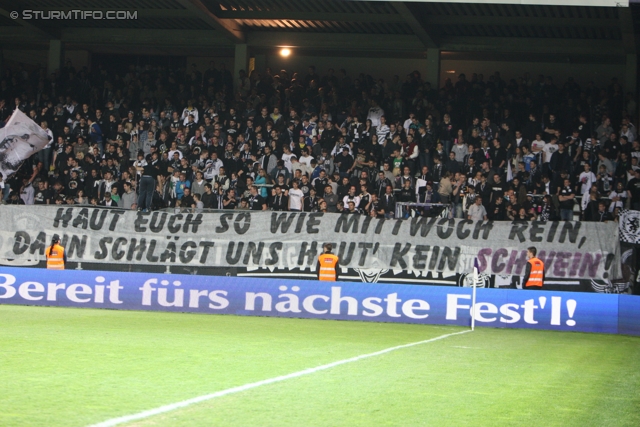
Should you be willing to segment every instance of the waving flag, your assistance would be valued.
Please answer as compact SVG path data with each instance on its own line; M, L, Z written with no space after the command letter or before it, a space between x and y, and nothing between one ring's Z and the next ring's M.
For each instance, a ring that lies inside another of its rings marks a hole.
M3 129L0 129L0 170L5 180L16 172L24 161L34 154L45 148L49 143L49 136L43 129L21 111L16 109Z

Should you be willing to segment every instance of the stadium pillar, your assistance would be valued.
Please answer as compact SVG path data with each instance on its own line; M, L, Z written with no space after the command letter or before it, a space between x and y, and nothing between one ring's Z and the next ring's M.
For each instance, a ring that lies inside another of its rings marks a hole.
M255 62L255 69L258 73L263 74L266 68L266 55L264 54L256 54L255 56L254 54Z
M637 82L638 78L637 71L637 54L626 54L625 79L625 86L624 88L625 92L631 92L636 98L637 92Z
M427 61L426 78L425 80L431 84L432 89L437 90L439 89L440 73L440 50L436 48L428 48L427 51Z
M49 41L48 62L48 74L61 70L63 53L63 45L61 40L54 39Z
M243 70L247 71L248 61L248 48L247 44L236 44L235 47L234 73L233 77L234 81L234 87L237 91L238 87L239 71Z

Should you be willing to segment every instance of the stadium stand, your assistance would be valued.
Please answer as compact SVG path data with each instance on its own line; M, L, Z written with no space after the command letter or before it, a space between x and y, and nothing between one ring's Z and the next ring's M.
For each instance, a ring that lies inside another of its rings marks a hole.
M234 93L231 72L213 65L203 73L194 65L188 68L131 67L123 73L105 74L103 68L75 70L69 62L55 80L44 78L40 70L8 72L1 83L1 119L6 119L16 107L30 116L52 136L52 146L30 158L14 178L2 183L4 204L86 204L137 209L144 164L153 164L157 174L151 208L308 210L383 216L447 215L464 218L479 194L488 220L532 220L579 219L587 221L615 220L622 208L640 209L640 144L633 121L637 107L636 100L614 79L609 82L591 82L582 87L571 78L557 86L551 76L521 76L504 80L499 72L489 76L461 74L436 89L424 82L418 70L388 82L363 73L353 76L346 71L329 69L321 76L312 65L304 72L265 69L237 75L239 91Z

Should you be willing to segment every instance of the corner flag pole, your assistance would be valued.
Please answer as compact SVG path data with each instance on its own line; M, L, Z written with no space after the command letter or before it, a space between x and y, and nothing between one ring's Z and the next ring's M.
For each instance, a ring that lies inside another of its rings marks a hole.
M471 330L474 331L475 327L475 315L476 295L476 291L477 285L479 281L479 267L477 257L474 261L472 292L471 320Z

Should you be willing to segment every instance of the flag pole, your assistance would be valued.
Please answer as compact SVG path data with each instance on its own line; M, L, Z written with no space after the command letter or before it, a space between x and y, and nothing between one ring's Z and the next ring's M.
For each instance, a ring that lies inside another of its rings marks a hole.
M479 279L478 263L477 258L474 263L472 291L472 295L471 318L471 330L474 331L475 327L475 316L476 294L476 290Z

